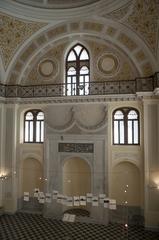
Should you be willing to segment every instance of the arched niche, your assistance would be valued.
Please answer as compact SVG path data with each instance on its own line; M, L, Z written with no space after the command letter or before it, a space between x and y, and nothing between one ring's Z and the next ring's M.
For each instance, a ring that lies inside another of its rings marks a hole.
M85 194L91 192L91 171L90 167L87 162L79 157L71 157L71 158L65 161L63 165L62 173L63 185L63 194L67 195L68 196L74 196L87 195Z
M29 192L32 197L33 195L33 193L35 188L39 188L41 192L42 190L43 192L43 173L42 164L36 159L32 158L28 158L23 161L21 172L22 180L22 194L25 192Z
M121 162L113 167L111 174L111 185L110 183L111 188L110 192L111 197L117 200L117 204L121 205L136 206L140 206L141 204L141 178L139 169L133 164L129 162Z

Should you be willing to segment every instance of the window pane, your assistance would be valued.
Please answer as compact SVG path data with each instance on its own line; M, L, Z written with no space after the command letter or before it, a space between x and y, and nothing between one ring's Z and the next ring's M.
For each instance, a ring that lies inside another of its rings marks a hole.
M70 96L71 94L71 78L69 77L67 77L67 95Z
M25 117L26 120L33 120L33 114L30 112L28 112Z
M132 138L133 134L132 130L133 132L132 125L132 121L128 121L128 144L132 144L133 143Z
M74 49L76 52L77 56L79 56L79 54L82 48L80 45L77 45Z
M79 95L83 96L81 95L84 95L84 88L82 88L80 89L79 87Z
M33 142L33 122L31 120L30 125L29 138L29 142Z
M41 122L41 142L44 142L44 122Z
M116 111L114 115L114 119L123 119L124 117L124 116L122 112L123 111L118 111L120 110Z
M80 83L78 87L79 89L79 95L84 95L84 76L80 76L79 83Z
M87 74L85 77L85 82L89 83L87 82L89 82L89 76Z
M76 69L74 67L70 67L68 70L68 75L76 75Z
M71 77L67 77L67 83L71 83Z
M72 90L71 95L76 95L76 83L73 83L71 87L72 87Z
M118 126L118 121L114 121L114 143L117 144L119 143L119 139Z
M138 121L134 121L134 144L138 144L139 142L138 138L139 140L138 135L139 137L138 133L139 135L138 130Z
M79 81L82 86L84 83L84 76L80 76Z
M44 113L43 112L39 112L37 116L37 120L43 120L44 118Z
M40 122L38 120L36 123L36 142L40 142Z
M89 93L89 84L87 83L85 83L85 95L88 95Z
M28 142L28 121L25 121L25 142Z
M128 119L137 119L138 116L136 112L137 111L131 110L128 115Z
M72 79L72 83L76 83L76 77L75 75Z
M71 96L71 85L68 85L67 88L67 96Z
M87 74L88 75L89 74L89 70L87 66L83 66L80 70L80 75L84 75Z
M119 129L120 133L120 144L124 144L124 121L120 121L120 131Z
M69 53L68 58L67 60L70 61L75 61L76 60L76 56L73 50Z
M87 51L84 49L81 54L80 56L80 60L88 60L89 58Z

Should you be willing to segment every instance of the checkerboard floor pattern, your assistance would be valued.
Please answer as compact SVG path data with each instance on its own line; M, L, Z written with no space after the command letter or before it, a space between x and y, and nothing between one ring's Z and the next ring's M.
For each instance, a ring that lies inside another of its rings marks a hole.
M95 224L77 223L79 222L71 223L65 223L60 220L50 219L46 219L41 215L37 214L21 213L17 213L13 215L4 215L0 217L0 240L159 240L159 232L145 231L144 228L140 227L131 226L126 229L123 225L117 224L110 224L107 226Z
M89 217L90 215L89 211L85 210L86 209L81 209L75 208L77 209L69 209L64 212L66 213L73 214L77 216Z

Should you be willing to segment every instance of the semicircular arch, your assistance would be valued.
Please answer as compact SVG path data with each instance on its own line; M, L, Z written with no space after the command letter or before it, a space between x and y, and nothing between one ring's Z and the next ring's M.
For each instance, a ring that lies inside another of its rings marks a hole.
M12 74L8 78L8 83L10 83L13 78L16 84L20 84L22 76L27 68L31 63L35 57L36 59L43 54L44 50L51 48L57 41L67 38L70 43L70 38L73 42L77 40L77 36L82 43L83 36L88 36L103 40L104 41L108 41L120 48L131 60L139 71L140 76L144 75L143 73L143 62L137 62L136 56L136 52L140 51L144 51L146 57L144 62L148 63L151 67L153 72L157 69L155 58L151 51L140 37L134 32L125 26L112 20L108 19L105 20L101 19L97 21L92 20L84 21L80 22L79 26L75 30L69 31L72 27L73 21L66 24L59 24L53 27L52 26L39 35L38 33L32 40L25 48L21 48L21 51L18 56L17 60L12 67ZM114 36L108 33L108 28L112 26L115 30ZM18 72L17 70L17 66L19 62L24 62ZM38 41L39 37L44 37L45 41L40 44Z

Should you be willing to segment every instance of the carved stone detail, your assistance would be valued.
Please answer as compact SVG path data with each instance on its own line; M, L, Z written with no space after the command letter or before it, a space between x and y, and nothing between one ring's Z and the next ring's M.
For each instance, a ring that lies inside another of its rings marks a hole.
M140 156L139 153L133 152L114 152L112 156L112 157L114 161L117 160L122 159L123 161L126 160L134 160L135 161L140 160Z
M59 143L58 146L58 151L61 152L69 152L84 153L93 153L94 151L94 145L90 143Z
M105 127L107 123L107 107L105 106L103 110L104 112L104 116L101 121L96 124L92 126L87 126L79 121L77 117L75 111L76 113L76 108L74 107L73 106L70 110L70 120L68 122L61 126L49 126L51 125L47 122L47 118L46 117L46 122L49 127L50 128L55 131L58 132L60 132L67 131L75 126L75 125L80 129L87 132L96 132Z
M126 4L120 8L116 10L115 10L112 12L108 14L104 15L104 16L116 19L117 20L122 20L129 12L132 4L131 1L130 2Z
M107 116L108 118L107 113L107 107L105 106L103 110L104 112L104 116L102 120L98 123L93 126L87 126L83 124L76 118L75 120L78 127L83 130L92 131L98 131L102 128L106 127L107 121Z
M2 53L2 57L5 69L6 69L14 54L17 48L27 39L34 33L46 25L48 24L44 23L40 23L28 21L26 21L10 16L0 13L1 24L0 29L0 46Z
M129 16L127 22L133 29L134 30L141 35L153 51L155 52L157 51L158 37L158 30L157 32L158 26L158 22L159 16L158 11L159 13L159 7L157 3L157 1L151 0L153 1L137 0L136 0L134 6L132 13Z

